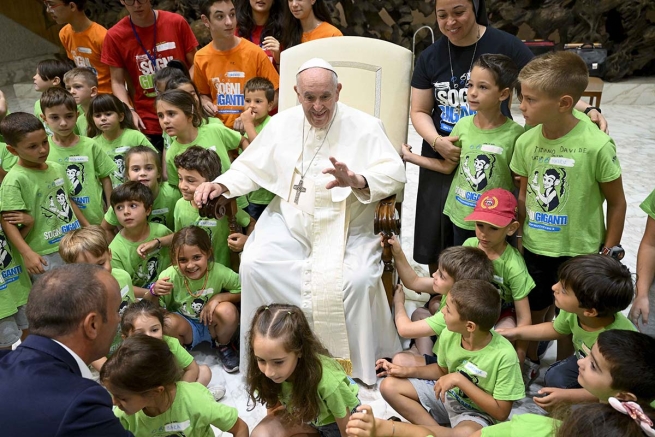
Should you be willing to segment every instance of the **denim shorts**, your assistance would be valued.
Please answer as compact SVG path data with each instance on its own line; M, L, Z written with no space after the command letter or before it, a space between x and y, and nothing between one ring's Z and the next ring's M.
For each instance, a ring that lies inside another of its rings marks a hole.
M210 334L208 327L199 321L200 320L193 319L179 312L175 314L177 314L183 317L191 326L193 339L191 345L185 345L188 349L192 349L199 344L203 342L208 342L213 344L213 340Z

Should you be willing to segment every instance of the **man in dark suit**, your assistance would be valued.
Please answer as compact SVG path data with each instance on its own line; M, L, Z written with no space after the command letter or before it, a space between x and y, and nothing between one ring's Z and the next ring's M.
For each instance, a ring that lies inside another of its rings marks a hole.
M118 283L110 274L98 266L87 264L71 264L45 272L32 287L26 311L31 333L15 351L3 352L0 356L0 434L7 437L42 436L91 436L95 437L116 436L126 437L132 435L123 428L113 413L111 397L106 390L90 378L88 363L107 355L119 323L118 312L121 300Z

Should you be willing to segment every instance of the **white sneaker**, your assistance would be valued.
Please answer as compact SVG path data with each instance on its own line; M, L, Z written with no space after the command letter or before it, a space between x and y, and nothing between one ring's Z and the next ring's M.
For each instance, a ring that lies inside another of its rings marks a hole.
M525 389L527 392L530 386L539 376L540 364L534 362L528 358L526 358L523 365L523 369L522 373L523 381L525 385Z
M216 386L211 386L207 387L210 392L216 401L220 401L225 395L226 391L225 387L221 385L214 385Z

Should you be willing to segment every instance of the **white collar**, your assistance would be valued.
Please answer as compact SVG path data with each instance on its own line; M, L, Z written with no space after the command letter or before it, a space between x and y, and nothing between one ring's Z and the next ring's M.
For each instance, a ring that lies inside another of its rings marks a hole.
M79 367L81 374L81 376L87 379L93 379L93 376L87 365L84 362L75 352L68 347L62 343L56 340L52 339L55 342L64 348L75 360Z

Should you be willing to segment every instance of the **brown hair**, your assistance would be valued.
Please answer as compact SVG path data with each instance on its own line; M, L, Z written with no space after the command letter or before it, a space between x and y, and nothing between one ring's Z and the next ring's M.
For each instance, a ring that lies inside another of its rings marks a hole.
M494 79L496 85L500 91L509 88L511 94L516 85L519 70L514 61L506 55L498 54L487 54L489 53L481 55L472 65L488 71Z
M629 416L614 409L611 405L602 403L589 403L578 405L575 410L575 414L569 413L558 428L556 435L558 437L568 437L572 436L581 437L642 437L645 435L637 421ZM644 412L651 420L655 420L655 415L653 409L646 405L642 407Z
M99 314L104 322L107 322L107 301L108 293L103 282L99 276L103 273L109 274L99 266L88 264L68 264L43 273L36 281L32 287L26 309L31 334L39 335L50 338L54 338L73 333L88 314L95 312Z
M30 133L38 131L45 131L43 124L37 117L32 114L21 112L18 112L7 115L0 123L0 133L4 136L5 142L13 147L15 147Z
M126 180L129 180L129 162L131 157L136 154L146 154L150 156L155 164L158 173L157 180L161 184L163 177L162 165L160 157L156 150L146 146L139 145L129 148L124 155L125 168L125 172L124 176Z
M88 127L87 128L87 136L91 138L96 136L102 133L96 126L93 114L105 112L115 112L118 114L123 116L123 120L119 124L121 129L130 129L135 130L137 129L132 120L132 117L129 109L126 104L112 94L102 93L98 93L91 101L86 117Z
M215 151L198 146L191 146L182 153L178 155L174 158L174 164L176 168L180 168L191 171L196 171L207 181L212 181L220 175L222 171L220 159Z
M57 87L51 87L43 92L40 101L40 106L43 113L45 116L45 110L56 106L63 105L70 111L77 111L77 105L73 96L65 89Z
M313 421L319 413L318 392L318 385L322 377L322 367L320 355L330 356L329 353L312 331L303 312L297 306L282 304L272 304L267 306L261 306L255 312L248 335L248 348L247 357L248 363L246 379L247 389L253 410L256 403L262 403L268 408L272 408L278 404L281 391L281 385L275 383L259 370L257 360L253 348L253 342L256 335L272 339L282 339L286 352L294 352L298 354L299 358L293 374L296 382L284 414L284 421L295 424Z
M143 203L146 210L152 207L154 200L153 192L145 185L137 181L128 181L113 189L110 198L111 206L114 208L116 204L128 201L137 201Z
M629 306L634 296L634 285L630 271L626 266L611 257L598 254L576 256L568 260L559 267L558 278L564 284L565 288L572 291L579 303L579 308L594 309L598 312L598 317L603 317L611 315L623 310Z
M253 77L247 81L244 87L244 94L248 92L261 91L265 91L265 96L269 104L274 101L275 95L275 88L271 81L263 77Z
M65 234L61 240L59 246L59 253L64 262L69 264L76 263L79 255L88 253L95 257L100 257L109 251L109 243L105 232L99 225L92 225L86 227L75 229Z
M100 379L103 384L109 383L115 387L129 392L142 394L161 386L168 388L180 380L182 372L176 360L167 343L162 340L142 334L136 334L125 339L116 351L109 358L103 366L100 372Z
M66 83L70 80L73 80L77 78L82 78L86 85L93 87L98 87L98 82L97 75L90 69L86 67L77 67L67 71L64 75L64 83Z
M521 84L525 83L552 98L560 98L565 95L569 95L575 104L580 99L588 84L588 68L580 56L570 51L554 51L534 58L520 71L518 79Z
M175 264L178 264L178 256L182 246L197 246L208 258L208 262L211 263L214 261L213 254L213 249L211 240L207 232L203 229L197 226L192 225L181 229L173 235L170 251L171 259Z
M121 320L121 332L125 337L129 337L134 330L134 322L137 318L142 316L155 317L159 321L163 330L166 320L166 312L164 309L145 299L141 299L140 301L131 303L124 311Z
M493 278L494 271L492 262L482 250L476 247L462 246L454 246L446 249L441 252L438 260L439 268L447 273L456 282L465 279L476 279L491 282Z
M177 108L184 113L185 117L191 117L193 126L197 128L202 124L203 118L201 105L198 105L192 95L182 90L171 89L157 95L155 105L160 101L165 102Z
M59 88L65 88L64 80L64 76L66 72L74 68L74 64L72 60L67 59L63 60L55 59L47 59L39 62L37 65L37 73L41 78L42 80L47 81L53 80L58 77L60 81L58 85Z
M498 290L489 282L481 280L469 279L458 281L454 284L449 294L459 314L461 321L470 321L476 324L483 331L487 331L491 330L499 318L501 309L501 300Z

